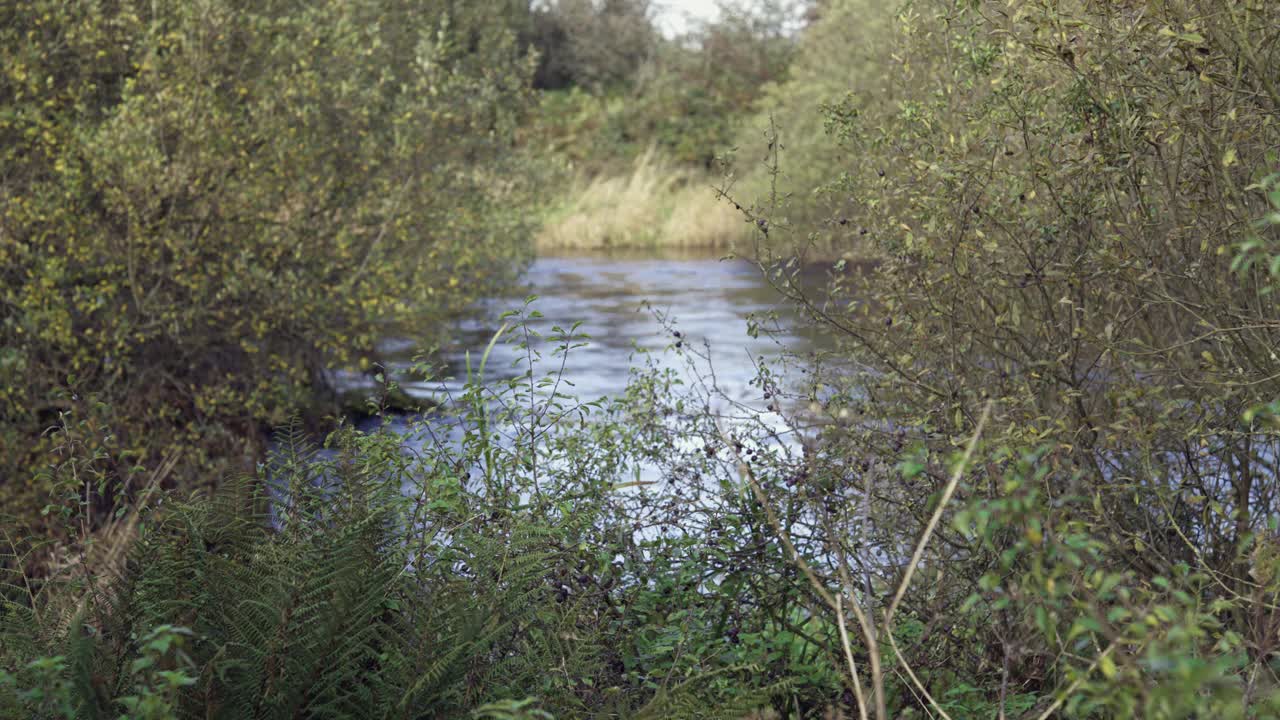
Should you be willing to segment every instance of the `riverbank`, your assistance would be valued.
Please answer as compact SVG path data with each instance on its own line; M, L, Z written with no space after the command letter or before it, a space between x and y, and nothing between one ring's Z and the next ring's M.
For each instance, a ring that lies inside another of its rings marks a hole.
M549 211L545 223L535 237L535 248L541 253L575 250L596 250L612 248L712 248L729 250L740 246L750 238L750 225L730 201L717 196L715 176L680 167L662 158L652 147L635 160L628 174L577 178L555 209Z

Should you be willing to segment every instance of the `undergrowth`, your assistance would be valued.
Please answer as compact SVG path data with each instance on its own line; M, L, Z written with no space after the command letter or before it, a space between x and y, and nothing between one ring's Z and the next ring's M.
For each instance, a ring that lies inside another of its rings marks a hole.
M51 550L8 537L13 568L36 551L50 559L43 577L16 570L5 578L0 616L0 717L77 718L257 717L739 717L770 704L818 703L839 693L838 678L826 671L825 686L806 686L786 667L812 651L790 654L798 639L769 618L767 597L721 591L703 575L701 542L678 532L638 532L648 500L632 477L637 438L609 405L580 403L563 394L560 373L534 374L584 341L571 328L541 343L527 308L503 336L524 351L512 380L483 383L489 353L479 360L464 391L411 434L454 429L453 438L407 450L402 432L341 428L316 446L294 425L282 430L273 458L253 476L228 480L212 491L182 495L145 485L136 502L94 530L82 522L86 459L59 467L57 482L67 495L48 512L68 523L78 540ZM72 454L76 422L68 417L59 436ZM553 358L543 362L541 347L552 347Z

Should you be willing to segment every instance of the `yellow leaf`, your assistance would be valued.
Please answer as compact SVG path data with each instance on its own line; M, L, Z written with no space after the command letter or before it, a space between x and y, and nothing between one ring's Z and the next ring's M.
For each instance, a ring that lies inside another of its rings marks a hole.
M1117 668L1114 662L1109 655L1104 655L1099 658L1099 668L1103 674L1108 679L1113 679L1117 673Z
M1026 529L1026 536L1028 540L1033 546L1040 546L1043 540L1043 535L1041 529L1033 524Z

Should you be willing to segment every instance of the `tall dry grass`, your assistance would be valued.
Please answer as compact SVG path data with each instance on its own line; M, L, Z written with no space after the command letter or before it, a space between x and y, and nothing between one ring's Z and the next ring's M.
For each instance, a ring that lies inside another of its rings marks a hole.
M748 227L740 213L728 202L717 197L711 176L679 168L664 160L652 148L637 158L628 175L581 179L574 183L561 206L550 214L536 238L538 250L656 247L710 247L730 249L747 237Z

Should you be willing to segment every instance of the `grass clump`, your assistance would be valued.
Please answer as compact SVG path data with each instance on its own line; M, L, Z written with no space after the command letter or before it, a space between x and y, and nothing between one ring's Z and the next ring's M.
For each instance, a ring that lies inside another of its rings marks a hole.
M559 208L551 213L534 240L538 250L626 248L732 248L747 236L744 220L730 203L718 197L710 176L702 172L678 167L662 159L655 149L651 148L638 157L627 174L599 176L576 181Z

